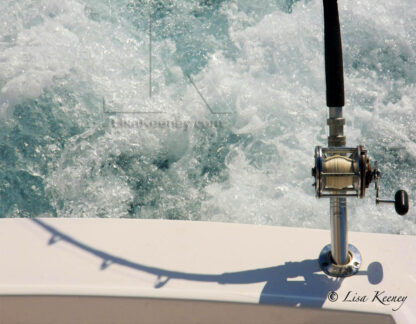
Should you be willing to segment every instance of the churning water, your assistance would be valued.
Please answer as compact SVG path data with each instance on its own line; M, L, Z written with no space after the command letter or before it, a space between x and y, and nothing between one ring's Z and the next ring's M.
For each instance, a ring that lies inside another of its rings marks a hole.
M327 138L324 74L322 0L194 0L149 0L1 0L0 8L0 217L113 217L182 219L238 222L320 228L329 228L329 201L315 199L311 174L314 145L326 145ZM416 80L416 7L413 0L339 0L344 52L346 99L345 109L347 145L364 144L383 171L381 196L390 198L399 187L409 191L412 209L404 218L396 215L392 206L375 206L372 186L364 200L349 199L350 230L416 234L415 192L416 140L415 88Z

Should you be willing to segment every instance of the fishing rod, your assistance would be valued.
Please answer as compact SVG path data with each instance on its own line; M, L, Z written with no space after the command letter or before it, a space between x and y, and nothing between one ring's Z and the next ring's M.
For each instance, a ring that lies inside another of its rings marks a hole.
M329 117L326 122L329 127L328 147L315 146L315 165L312 169L312 175L315 179L314 187L317 198L330 198L330 214L331 244L326 245L320 253L319 262L321 269L330 276L347 277L357 273L361 265L361 255L358 249L348 242L347 203L347 197L364 198L366 190L373 180L375 184L376 196L376 204L383 203L393 203L396 211L399 215L405 215L409 208L408 194L403 190L396 191L395 200L379 199L379 185L381 174L377 162L371 166L367 151L362 144L355 147L346 147L346 138L344 134L344 128L345 120L343 116L343 108L345 104L343 62L341 34L337 0L323 0L324 20L324 36L326 91L326 103L329 109Z

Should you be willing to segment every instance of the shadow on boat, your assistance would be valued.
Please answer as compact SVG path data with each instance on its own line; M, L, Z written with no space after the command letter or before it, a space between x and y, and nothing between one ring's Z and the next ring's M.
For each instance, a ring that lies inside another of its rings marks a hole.
M170 280L175 279L205 282L216 282L220 284L247 284L265 282L265 285L261 293L259 303L264 304L276 304L290 306L315 307L321 307L330 293L339 289L343 280L342 278L329 277L322 272L318 263L318 259L309 259L298 262L286 262L285 264L272 267L217 274L203 274L172 271L140 264L105 252L85 244L69 236L49 225L40 219L35 218L31 220L52 235L47 244L51 245L63 241L94 255L102 260L100 269L104 270L114 264L149 273L156 276L155 288L162 288ZM382 264L374 262L369 265L367 271L359 271L358 275L367 275L371 284L375 285L381 282L383 278Z

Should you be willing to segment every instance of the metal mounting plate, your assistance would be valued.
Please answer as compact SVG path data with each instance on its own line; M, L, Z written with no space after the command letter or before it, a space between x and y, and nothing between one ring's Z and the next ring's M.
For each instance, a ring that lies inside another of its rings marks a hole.
M319 257L319 263L321 268L327 275L337 277L346 277L351 276L358 272L361 265L362 261L361 255L357 248L351 244L348 244L349 263L343 265L339 265L335 264L332 258L331 253L331 244L327 244L322 250Z

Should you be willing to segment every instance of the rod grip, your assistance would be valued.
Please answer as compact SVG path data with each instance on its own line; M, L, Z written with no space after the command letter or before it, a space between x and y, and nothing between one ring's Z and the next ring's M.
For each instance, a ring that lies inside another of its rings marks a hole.
M338 9L337 0L323 0L324 16L324 31L325 53L326 92L327 107L341 107L345 105L344 90L343 63L341 36Z

